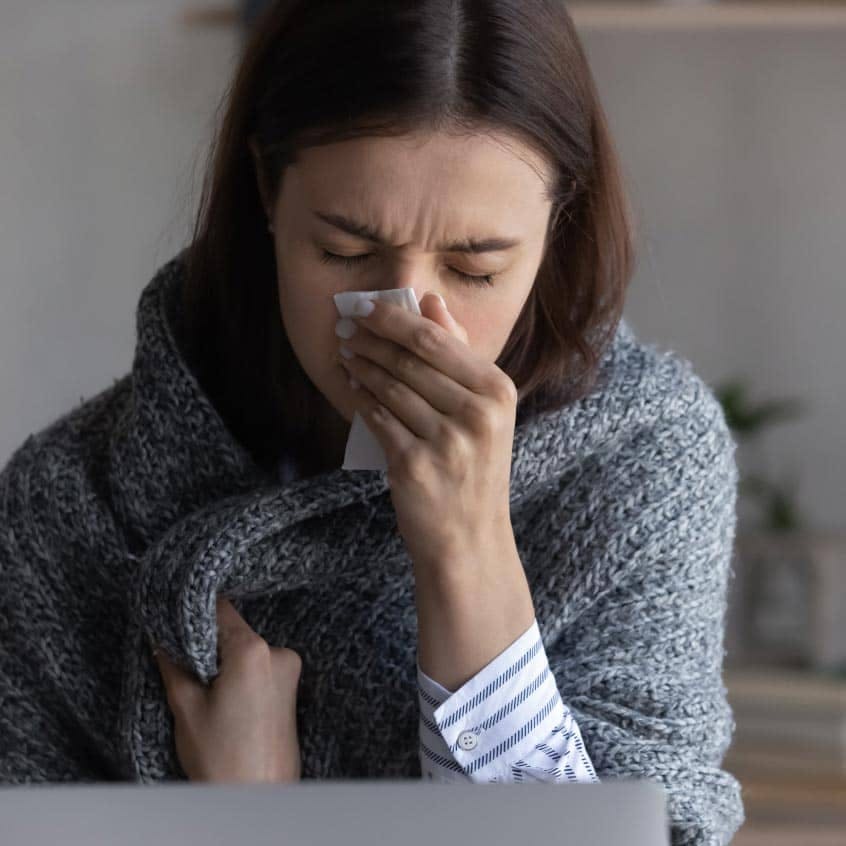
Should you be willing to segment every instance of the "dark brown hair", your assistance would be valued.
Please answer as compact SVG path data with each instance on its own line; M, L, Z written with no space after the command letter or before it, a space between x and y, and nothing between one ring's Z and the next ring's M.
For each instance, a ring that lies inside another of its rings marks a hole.
M531 292L496 363L513 380L519 392L518 421L577 400L594 388L600 357L616 333L634 263L631 214L618 161L585 54L563 1L551 0L277 0L256 21L224 101L225 113L211 150L192 242L186 252L187 273L183 301L186 324L186 355L229 428L261 464L272 468L285 444L307 452L323 411L331 408L300 365L288 341L279 310L274 250L250 149L251 139L257 143L265 176L275 197L283 172L303 147L370 135L395 135L422 130L510 133L553 165L552 204L545 252Z

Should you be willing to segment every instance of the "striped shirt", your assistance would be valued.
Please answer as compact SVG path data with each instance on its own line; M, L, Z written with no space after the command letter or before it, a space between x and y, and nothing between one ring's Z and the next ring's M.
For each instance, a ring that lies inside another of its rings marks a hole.
M536 619L527 631L456 691L450 692L417 668L420 715L420 759L423 778L439 782L466 780L474 782L599 782L582 740L577 723L562 699L550 668Z
M469 781L479 783L548 782L552 783L599 782L574 717L562 700L541 639L536 618L529 629L456 691L450 691L424 673L417 663L419 715L419 757L423 779L436 782ZM286 455L280 460L278 477L282 485L297 479L294 461Z

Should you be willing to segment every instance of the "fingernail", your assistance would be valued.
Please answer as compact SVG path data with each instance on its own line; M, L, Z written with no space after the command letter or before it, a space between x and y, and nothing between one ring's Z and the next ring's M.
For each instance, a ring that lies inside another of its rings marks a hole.
M356 324L351 319L344 317L337 321L335 329L336 335L345 339L349 339L355 332L357 328Z
M368 299L359 299L354 305L353 313L357 316L361 316L366 317L373 311L375 307L372 301Z
M448 309L445 302L443 298L439 293L435 293L435 295L440 302L444 309L448 311Z
M353 358L356 354L354 352L342 344L341 344L339 348L340 353L344 358L349 359Z

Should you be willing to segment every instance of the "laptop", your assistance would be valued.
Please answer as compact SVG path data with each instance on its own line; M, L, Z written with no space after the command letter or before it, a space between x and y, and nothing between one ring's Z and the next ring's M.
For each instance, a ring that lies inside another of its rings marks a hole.
M285 843L301 846L372 846L378 844L417 846L456 844L463 846L563 846L669 846L665 788L649 780L627 779L597 783L550 784L537 782L513 784L446 783L386 779L382 780L310 780L281 784L221 784L173 782L144 785L130 782L70 784L53 783L0 786L0 815L3 846L95 846L117 844L124 846L278 846Z

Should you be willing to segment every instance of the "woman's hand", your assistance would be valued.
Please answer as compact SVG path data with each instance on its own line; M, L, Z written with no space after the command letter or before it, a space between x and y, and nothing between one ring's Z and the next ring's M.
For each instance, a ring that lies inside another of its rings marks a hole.
M376 300L370 316L353 318L358 328L344 344L356 354L349 360L338 357L360 384L358 410L386 453L390 491L399 529L413 564L418 621L418 660L422 671L450 690L457 690L527 630L535 615L534 604L514 536L510 515L510 479L518 390L505 372L469 348L467 332L435 297L428 293L420 302L421 316L388 302ZM384 420L372 415L382 405L389 411Z
M154 653L166 688L168 704L174 716L176 752L182 768L192 781L227 782L292 782L300 779L300 754L296 723L297 692L302 664L299 654L289 648L271 647L247 623L227 598L217 595L219 673L208 686L176 664L170 661L161 649Z
M470 349L465 329L452 317L436 295L429 293L421 299L421 316L386 301L373 300L374 310L367 317L353 317L357 330L341 342L355 354L351 359L337 358L360 384L358 411L385 451L392 499L400 531L415 567L430 576L435 571L473 569L477 561L493 562L514 545L510 516L510 472L518 393L512 380L498 367ZM382 408L388 409L384 418L372 414Z

